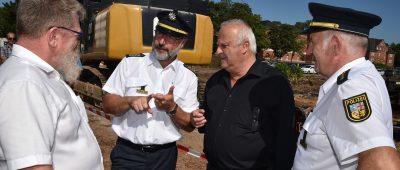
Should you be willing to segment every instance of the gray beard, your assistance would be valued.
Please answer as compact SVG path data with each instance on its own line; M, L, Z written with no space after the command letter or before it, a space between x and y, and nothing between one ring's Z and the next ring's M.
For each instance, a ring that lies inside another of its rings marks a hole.
M156 49L157 47L153 41L153 50L156 55L155 54L156 59L160 61L173 60L177 57L177 53L178 54L180 49L182 48L178 47L166 53L162 54L158 53Z
M60 73L66 82L70 83L70 84L75 82L78 78L81 72L82 68L78 65L77 60L80 59L79 54L79 50L78 48L74 48L76 49L72 50L61 56L59 61L60 63L60 68L57 69Z
M173 60L177 57L177 53L178 53L180 49L178 48L175 49L170 52L164 54L160 54L155 50L154 50L156 55L156 59L160 61Z

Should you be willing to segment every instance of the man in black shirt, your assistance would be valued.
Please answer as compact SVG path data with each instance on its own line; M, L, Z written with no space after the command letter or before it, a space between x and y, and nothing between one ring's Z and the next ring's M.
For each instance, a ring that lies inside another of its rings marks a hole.
M218 38L218 47L216 53L221 59L221 65L223 69L214 74L208 81L206 85L203 109L195 110L191 115L191 122L193 126L198 127L200 132L204 132L204 151L208 159L207 169L270 169L283 170L292 168L296 141L294 123L294 115L295 109L292 89L287 79L279 72L265 63L256 59L256 43L254 34L249 26L241 20L234 19L222 23Z

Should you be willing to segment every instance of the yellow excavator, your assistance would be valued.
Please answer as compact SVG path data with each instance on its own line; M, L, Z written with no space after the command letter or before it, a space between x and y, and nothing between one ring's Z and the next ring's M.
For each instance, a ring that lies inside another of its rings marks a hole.
M177 9L184 20L194 29L193 34L189 36L186 44L178 54L178 58L186 64L191 65L208 64L211 62L213 43L213 27L211 19L208 15L208 1L198 0L99 0L80 0L86 10L87 16L81 26L84 34L81 44L81 59L84 69L79 80L74 86L74 90L83 97L85 101L100 107L102 93L101 88L122 58L143 53L150 52L155 28L158 21L156 15L159 11L172 10Z

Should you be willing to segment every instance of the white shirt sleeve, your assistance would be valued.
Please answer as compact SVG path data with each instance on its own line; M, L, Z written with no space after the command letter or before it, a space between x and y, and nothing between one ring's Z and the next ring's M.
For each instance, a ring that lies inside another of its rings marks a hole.
M372 79L361 75L354 79L351 79L342 84L338 89L338 107L337 114L328 115L326 122L327 122L327 133L331 141L332 146L337 155L338 158L342 165L357 160L357 154L366 150L381 146L387 146L394 147L394 143L392 138L391 131L392 126L391 121L391 113L388 113L388 109L383 108L389 103L383 103L381 92ZM365 93L366 93L371 112L370 118L360 122L351 122L346 116L345 107L342 101L351 97L359 95Z
M26 81L19 81L3 85L3 89L0 89L0 145L2 153L0 155L5 157L9 169L18 169L40 164L52 164L51 152L52 150L55 133L56 123L58 115L52 115L54 107L50 98L39 85Z
M126 79L125 78L128 61L127 58L124 58L118 65L113 72L102 89L107 92L109 93L116 94L120 96L124 96L125 90Z
M181 108L182 110L188 113L192 112L193 111L199 107L199 103L197 99L198 81L197 77L195 75L187 77L186 83L188 84L186 91L186 93L179 93L179 89L176 91L174 91L174 98L176 98L177 105L178 104ZM184 94L181 96L179 95Z

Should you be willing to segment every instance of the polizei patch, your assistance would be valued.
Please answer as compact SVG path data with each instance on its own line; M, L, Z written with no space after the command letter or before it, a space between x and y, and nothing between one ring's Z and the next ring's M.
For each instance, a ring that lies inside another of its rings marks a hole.
M361 122L368 119L369 118L371 114L371 110L368 98L366 93L362 93L362 94L351 97L343 100L343 103L346 114L347 119L353 122Z

